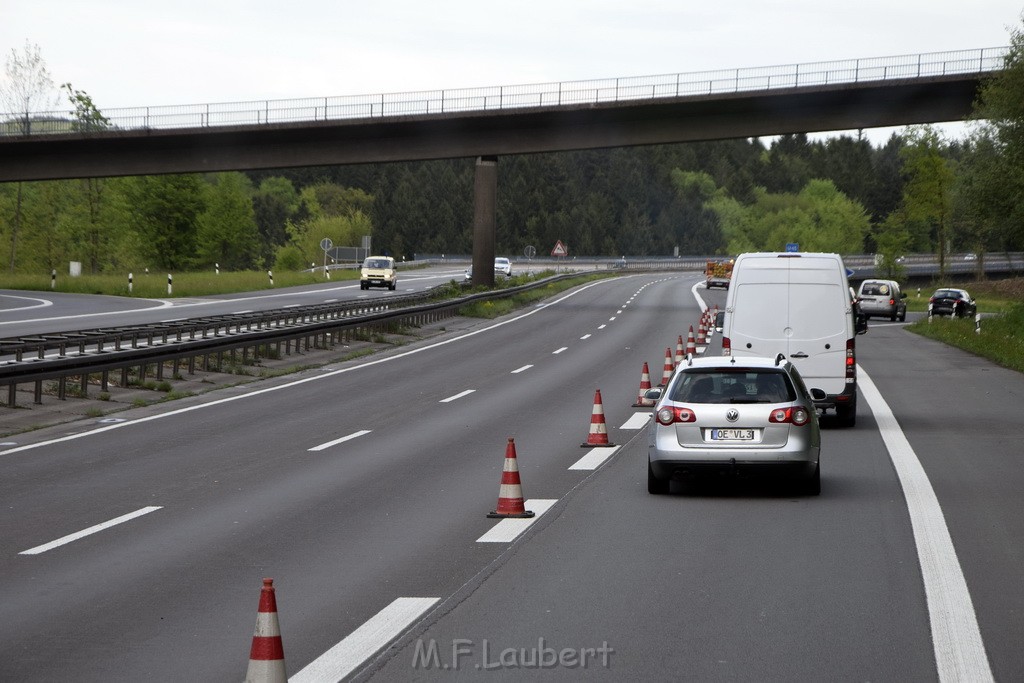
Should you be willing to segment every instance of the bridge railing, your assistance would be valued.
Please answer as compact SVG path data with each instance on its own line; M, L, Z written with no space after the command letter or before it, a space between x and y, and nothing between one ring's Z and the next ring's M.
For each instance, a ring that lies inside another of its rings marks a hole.
M978 49L747 68L616 78L409 92L327 97L109 109L102 112L106 123L81 123L70 109L56 111L0 113L0 136L19 136L111 130L175 129L447 114L533 107L552 107L612 102L722 94L829 85L994 72L1003 68L1008 47Z

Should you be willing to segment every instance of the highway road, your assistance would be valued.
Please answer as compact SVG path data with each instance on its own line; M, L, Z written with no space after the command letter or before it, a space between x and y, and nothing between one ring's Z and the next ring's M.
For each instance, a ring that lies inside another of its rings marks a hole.
M1024 542L1024 475L1019 465L1024 377L904 331L903 325L876 321L857 344L862 381L859 423L845 431L824 423L821 496L800 498L767 482L747 481L661 497L646 494L646 411L633 408L644 361L657 384L665 351L699 319L695 293L721 305L725 293L694 289L698 274L649 274L595 282L497 321L352 362L120 414L122 423L68 425L22 434L0 452L0 574L5 580L0 612L0 679L25 681L224 681L244 678L263 576L274 578L287 670L294 680L577 679L622 680L1016 680L1024 669ZM492 520L508 438L514 437L526 506L539 513L530 524ZM586 438L598 389L614 448L580 448Z
M55 292L28 292L13 290L0 290L0 337L22 336L101 327L136 325L195 317L211 316L330 303L337 301L373 301L420 292L452 280L462 281L466 269L457 265L447 265L400 271L398 288L392 292L385 288L361 291L358 280L333 281L294 287L282 287L251 293L226 294L204 297L173 297L154 299L74 294Z

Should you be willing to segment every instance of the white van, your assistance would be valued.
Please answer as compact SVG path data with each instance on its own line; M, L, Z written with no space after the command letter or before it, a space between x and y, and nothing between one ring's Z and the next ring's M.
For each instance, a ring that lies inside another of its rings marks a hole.
M724 316L722 345L724 355L771 357L781 353L794 364L808 386L822 389L827 396L815 398L815 406L822 410L834 409L842 426L854 426L856 417L856 373L855 336L867 331L866 319L856 313L844 262L839 255L826 253L771 253L744 253L736 258Z

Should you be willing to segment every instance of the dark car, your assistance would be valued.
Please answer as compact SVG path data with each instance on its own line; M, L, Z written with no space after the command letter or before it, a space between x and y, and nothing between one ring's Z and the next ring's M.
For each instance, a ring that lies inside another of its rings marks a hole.
M940 288L929 299L930 312L934 315L948 315L952 317L973 317L977 311L977 306L975 301L966 290L950 288Z

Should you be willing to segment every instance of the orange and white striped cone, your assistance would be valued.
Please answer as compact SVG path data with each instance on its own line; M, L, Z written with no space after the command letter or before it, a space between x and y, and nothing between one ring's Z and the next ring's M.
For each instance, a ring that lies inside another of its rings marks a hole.
M535 512L526 510L518 468L516 451L513 438L509 437L507 444L497 506L495 510L486 515L491 518L529 518L534 516Z
M278 619L273 578L264 578L259 602L258 615L250 652L250 656L245 683L286 683L287 679L283 648Z
M671 348L667 346L665 355L665 359L663 367L663 373L662 378L658 386L667 386L669 380L670 380L675 368L675 366L673 362Z
M676 351L675 352L674 367L677 367L681 364L685 357L684 346L683 341L681 335L677 339Z
M595 447L614 446L609 441L600 390L596 390L593 408L591 418L591 422L587 440L581 447Z
M702 315L698 328L696 340L696 344L702 345L706 345L707 341L706 334L707 334L706 323L706 315Z
M690 325L687 341L686 347L686 351L687 355L692 355L696 356L696 343L695 341L693 327Z
M637 400L632 407L647 407L654 406L656 402L652 399L646 399L645 393L652 388L650 378L648 365L646 361L643 364L642 373Z

